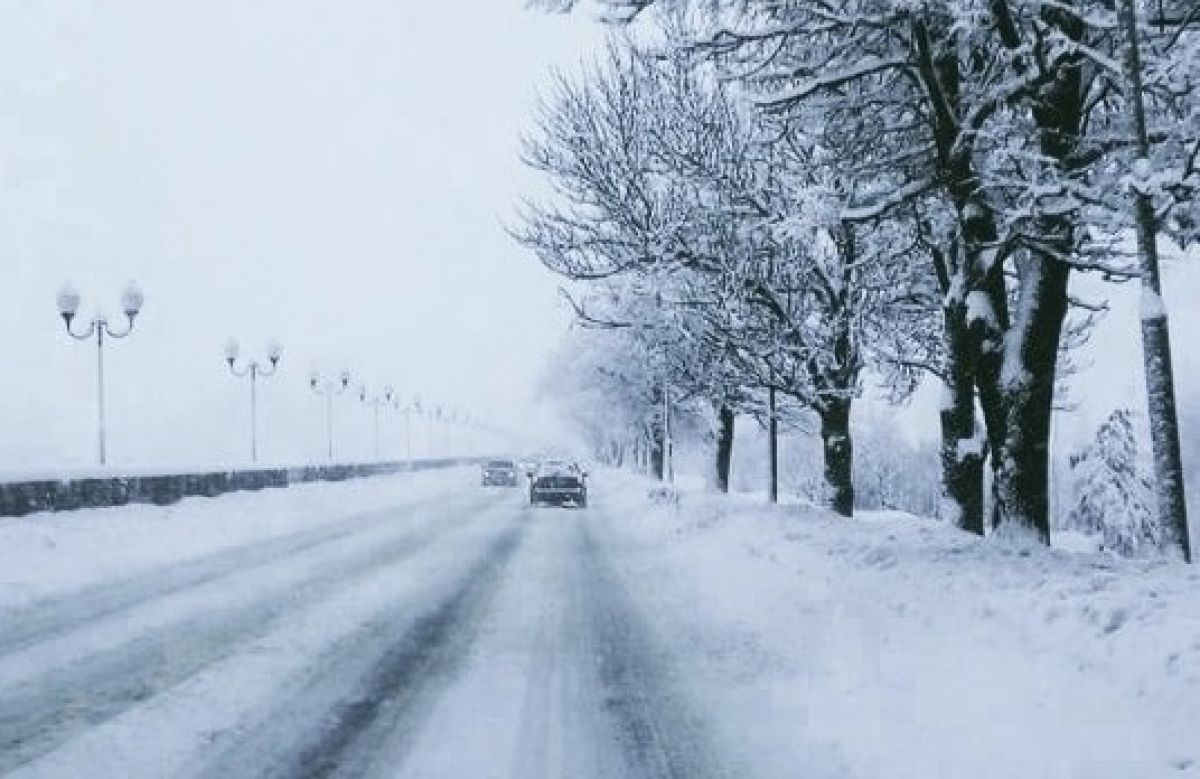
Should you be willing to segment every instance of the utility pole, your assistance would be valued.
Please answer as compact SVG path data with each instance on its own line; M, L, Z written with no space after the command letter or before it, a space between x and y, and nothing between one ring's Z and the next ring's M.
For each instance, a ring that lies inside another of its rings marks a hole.
M776 391L773 386L768 388L768 444L769 466L769 480L768 497L771 504L778 504L778 423L776 401Z
M1192 562L1170 343L1168 313L1162 297L1157 246L1157 224L1152 193L1150 149L1145 112L1142 66L1134 0L1121 0L1119 10L1122 26L1127 38L1125 63L1128 86L1128 107L1131 132L1137 153L1131 177L1138 247L1141 290L1141 325L1147 392L1149 424L1152 442L1158 520L1164 529L1169 529L1186 562Z

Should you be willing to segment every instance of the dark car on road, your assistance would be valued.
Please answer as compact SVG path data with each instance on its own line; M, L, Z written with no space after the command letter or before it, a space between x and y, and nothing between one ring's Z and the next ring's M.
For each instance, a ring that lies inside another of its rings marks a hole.
M514 462L510 460L494 460L486 463L482 470L482 486L501 486L516 487L519 483L518 471Z
M542 504L561 506L571 504L581 508L587 508L588 492L585 473L578 469L561 468L542 471L532 476L530 484L530 504L536 506Z

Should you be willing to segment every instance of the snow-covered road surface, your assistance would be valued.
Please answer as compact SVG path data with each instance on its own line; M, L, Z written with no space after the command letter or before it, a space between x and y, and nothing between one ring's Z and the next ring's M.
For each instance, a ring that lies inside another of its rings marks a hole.
M475 489L470 473L459 472L459 481L414 499L398 488L394 505L281 532L28 603L0 615L0 772L22 777L286 777L301 776L560 777L698 777L727 775L704 732L705 723L688 701L613 561L612 521L602 506L586 511L529 508L520 491Z
M804 505L766 507L759 496L725 496L685 489L678 502L656 500L645 479L609 472L594 476L589 510L529 508L521 490L479 488L475 471L462 470L186 501L172 508L132 507L0 521L0 775L54 778L388 777L561 779L640 777L786 779L1038 776L1080 779L1200 776L1200 572L1167 561L1131 561L983 541L934 521L899 514L865 515L852 522Z

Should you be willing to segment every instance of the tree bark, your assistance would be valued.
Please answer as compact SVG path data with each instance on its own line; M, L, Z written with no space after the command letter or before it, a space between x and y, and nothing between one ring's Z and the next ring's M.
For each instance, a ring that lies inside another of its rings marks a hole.
M828 398L818 411L820 417L824 459L824 475L826 483L828 507L844 517L852 517L854 508L853 455L850 422L851 400L847 398Z
M1013 322L1005 327L1000 375L989 379L989 385L1001 394L1004 414L1002 422L1003 444L995 463L995 517L1000 525L1035 534L1042 543L1050 544L1049 487L1049 437L1058 354L1063 324L1067 313L1070 266L1059 259L1077 254L1077 213L1054 210L1040 215L1034 220L1040 241L1052 251L1030 251L1017 262L1019 285ZM1038 127L1038 145L1045 158L1053 161L1064 179L1077 175L1072 158L1079 147L1085 104L1084 58L1078 54L1065 54L1055 65L1053 78L1039 89L1029 107ZM1087 29L1076 1L1044 5L1039 12L1041 24L1070 41L1084 43Z
M1049 439L1059 343L1068 305L1069 265L1039 256L1030 256L1024 261L1036 264L1036 268L1025 270L1017 328L1009 342L1011 364L1006 373L1002 390L1006 409L1003 451L996 468L995 494L998 520L1035 533L1040 542L1050 543L1049 491Z
M651 425L651 437L649 443L649 459L651 475L661 481L665 481L666 476L665 467L666 463L665 452L665 432L661 422L656 422Z
M728 493L730 486L730 473L734 439L736 414L733 409L727 405L723 405L717 410L718 424L716 454L716 471L717 487L721 492Z
M970 351L970 334L967 328L965 306L951 302L944 313L944 329L947 349L944 391L945 395L940 414L941 430L942 500L941 512L944 519L967 531L980 535L984 534L984 510L983 467L985 454L977 424L975 408L975 376Z

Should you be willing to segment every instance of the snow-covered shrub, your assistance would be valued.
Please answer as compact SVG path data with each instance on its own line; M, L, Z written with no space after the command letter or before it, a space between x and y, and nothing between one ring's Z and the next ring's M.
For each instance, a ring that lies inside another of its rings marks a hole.
M1155 552L1162 548L1167 536L1156 522L1153 506L1153 486L1139 457L1133 414L1129 409L1118 409L1113 412L1097 431L1094 440L1070 458L1074 487L1073 506L1067 518L1067 527L1080 532L1102 536L1104 548L1123 555L1137 555Z

